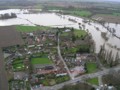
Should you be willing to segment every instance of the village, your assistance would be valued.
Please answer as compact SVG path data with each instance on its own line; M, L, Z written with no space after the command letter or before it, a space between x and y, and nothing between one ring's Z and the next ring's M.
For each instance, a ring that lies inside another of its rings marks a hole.
M18 90L16 89L25 90L30 90L30 88L37 88L47 86L52 86L67 81L76 77L87 73L91 73L96 72L99 68L99 66L97 62L96 63L96 58L93 53L94 51L94 43L90 36L83 30L78 30L71 28L64 28L58 29L60 28L55 28L52 30L38 30L30 32L20 32L20 34L25 44L21 45L17 45L3 48L3 52L4 52L6 70L8 75L9 85L9 89L12 90ZM57 53L59 48L60 49L61 53L61 56ZM60 39L60 43L58 43L58 38ZM62 62L61 57L62 56L63 57L63 61Z
M120 28L120 0L0 0L0 90L120 90Z

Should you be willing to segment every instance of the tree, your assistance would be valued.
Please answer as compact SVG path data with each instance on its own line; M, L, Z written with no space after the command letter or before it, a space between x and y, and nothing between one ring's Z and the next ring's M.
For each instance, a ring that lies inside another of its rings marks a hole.
M113 69L111 70L110 70L108 75L104 75L102 78L103 84L111 85L115 87L117 89L115 90L120 90L120 77L119 79L120 73L118 72L117 72ZM112 88L112 90L113 90L113 89Z
M11 13L11 18L16 18L18 16L14 13Z
M5 19L16 18L18 16L14 13L10 13L12 14L6 13L5 14L1 14L0 20L1 19Z
M115 62L114 60L113 65L114 66L118 65L120 59L119 56L118 51L115 58Z

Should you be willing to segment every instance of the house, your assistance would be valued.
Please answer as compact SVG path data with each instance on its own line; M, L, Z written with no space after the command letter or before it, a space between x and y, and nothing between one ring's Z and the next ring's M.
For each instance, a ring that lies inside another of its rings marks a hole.
M29 48L35 47L35 45L28 45L28 49Z
M68 74L66 73L60 73L55 75L58 77L61 76L66 76Z

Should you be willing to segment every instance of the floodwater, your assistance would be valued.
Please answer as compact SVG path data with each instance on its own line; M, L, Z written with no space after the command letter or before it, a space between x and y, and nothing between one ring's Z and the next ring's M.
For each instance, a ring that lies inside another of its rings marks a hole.
M118 51L120 57L120 39L119 39L111 34L112 33L108 32L106 28L100 24L93 21L90 22L90 24L86 23L84 23L82 18L78 17L76 17L68 15L62 15L60 16L54 13L44 13L30 14L28 10L11 9L7 9L9 10L4 10L0 11L0 14L9 13L15 13L17 14L17 18L5 20L0 20L0 26L4 26L17 25L30 25L34 26L35 25L39 25L55 27L73 27L77 29L79 29L79 27L78 23L82 23L80 24L84 25L86 31L87 29L88 31L92 36L94 41L95 41L96 47L95 46L96 50L96 53L98 53L100 49L100 46L104 44L105 44L105 47L107 51L111 51L112 49L114 57ZM120 26L119 24L117 25L113 23L106 23L105 26L109 26L109 28L114 28L115 30L114 34L116 34L119 38L120 36ZM105 32L107 33L108 41L104 40L102 36L101 37L101 32ZM73 22L68 20L70 18L75 20L78 22ZM96 28L96 27L100 29L98 31Z

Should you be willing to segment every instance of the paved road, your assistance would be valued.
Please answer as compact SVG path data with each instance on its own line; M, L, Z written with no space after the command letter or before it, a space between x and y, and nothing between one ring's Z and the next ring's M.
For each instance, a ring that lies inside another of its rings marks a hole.
M60 59L63 63L71 79L75 79L74 78L70 72L69 69L66 64L64 60L63 59L62 54L61 56L60 44L59 33L58 35L58 45L57 50L58 48L58 54L60 58Z
M0 90L8 90L8 82L5 69L4 66L4 58L1 48L0 49Z

